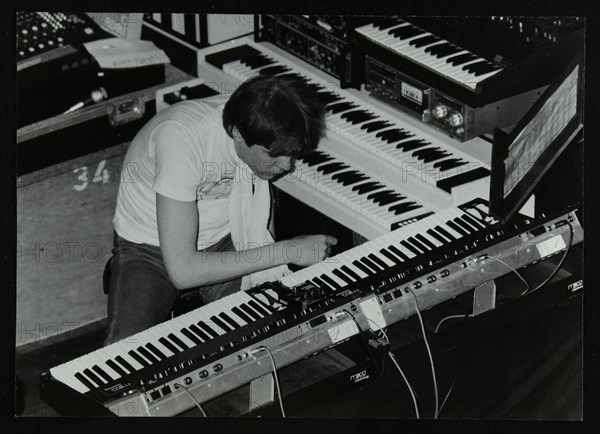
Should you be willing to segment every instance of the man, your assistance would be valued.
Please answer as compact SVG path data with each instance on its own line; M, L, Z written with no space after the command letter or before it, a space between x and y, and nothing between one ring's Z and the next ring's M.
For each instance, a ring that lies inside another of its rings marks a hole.
M182 289L199 287L203 302L208 303L239 290L244 276L292 263L301 266L309 266L324 259L337 239L324 235L303 236L275 243L267 229L271 202L268 181L293 170L295 158L315 149L324 134L324 107L317 94L302 81L293 77L258 76L242 83L223 107L199 101L188 101L177 104L159 113L144 126L135 137L125 157L114 220L115 235L108 304L108 330L105 346L166 320Z

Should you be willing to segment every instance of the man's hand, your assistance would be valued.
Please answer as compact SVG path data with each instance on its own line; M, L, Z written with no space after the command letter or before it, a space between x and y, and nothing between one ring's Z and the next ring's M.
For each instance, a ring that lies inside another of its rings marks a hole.
M291 263L301 266L309 266L322 261L331 254L330 246L338 243L334 237L326 235L316 235L300 236L292 239L245 250L232 254L223 256L222 252L205 252L196 250L198 223L198 211L194 201L187 202L171 199L157 193L157 219L160 245L164 263L173 285L179 289L201 286L230 280L263 270ZM240 258L252 258L252 260L240 260Z
M331 250L330 246L337 244L337 239L328 235L306 235L279 242L282 252L285 262L305 267L322 261L329 257Z

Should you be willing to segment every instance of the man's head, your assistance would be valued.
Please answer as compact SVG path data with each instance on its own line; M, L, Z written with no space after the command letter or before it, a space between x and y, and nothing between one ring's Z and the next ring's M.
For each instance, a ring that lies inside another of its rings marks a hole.
M325 108L318 95L299 78L291 76L272 76L260 75L244 82L232 95L225 106L223 114L223 124L226 131L234 140L239 157L247 164L259 178L270 179L293 169L295 158L300 157L315 149L325 132L324 112Z

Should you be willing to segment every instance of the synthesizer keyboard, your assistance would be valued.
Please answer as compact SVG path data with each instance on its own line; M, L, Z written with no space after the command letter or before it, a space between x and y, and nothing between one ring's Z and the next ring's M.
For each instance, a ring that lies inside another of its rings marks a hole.
M554 19L550 18L476 17L409 17L380 19L357 28L356 33L366 40L386 49L388 53L408 60L460 86L474 95L482 91L482 86L508 73L512 75L514 67L518 67L518 73L533 77L522 77L521 82L538 79L548 75L550 71L523 69L531 61L562 64L568 51L580 49L575 44L582 35L583 21L577 18ZM505 97L521 83L506 82ZM543 84L543 80L536 84Z
M579 52L584 52L583 20L575 17L561 19L544 17L396 17L376 18L372 22L358 27L351 35L351 46L356 58L362 52L365 87L373 96L418 118L424 123L449 134L457 140L464 141L516 124L550 84Z
M269 373L272 368L261 347L269 348L279 369L337 344L357 334L362 329L385 327L415 313L415 295L421 309L426 309L509 272L507 265L514 268L525 266L557 253L582 240L582 229L573 212L532 222L525 220L515 227L503 228L487 215L484 203L474 203L461 209L453 208L437 213L272 283L234 294L110 345L55 367L42 375L41 397L62 412L69 414L91 414L109 410L114 414L171 416L192 408L194 403L180 385L185 385L199 403L205 402Z
M351 37L351 45L355 53L363 53L365 87L374 96L417 117L426 123L462 141L493 132L494 128L504 128L516 124L552 81L577 53L583 50L583 21L577 18L557 19L553 18L471 17L408 17L404 18L377 18L371 23L357 27Z
M461 85L474 90L480 82L500 72L503 68L467 50L401 19L395 21L387 21L383 23L373 23L357 28L356 32L388 49L417 63Z

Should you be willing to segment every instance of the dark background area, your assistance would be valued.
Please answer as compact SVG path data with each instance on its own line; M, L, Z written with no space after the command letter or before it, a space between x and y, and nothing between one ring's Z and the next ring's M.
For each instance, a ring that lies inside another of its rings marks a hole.
M467 361L482 354L498 359L508 366L518 365L526 372L547 378L554 378L549 389L538 389L530 386L523 405L519 403L503 416L509 418L541 410L530 404L536 398L550 396L549 390L561 397L579 393L575 385L560 379L581 363L581 354L571 351L581 338L576 333L556 347L542 349L531 346L528 337L538 335L540 329L550 330L558 340L569 330L579 329L573 318L580 301L585 301L585 341L583 358L585 362L584 406L586 423L525 423L477 421L475 416L463 414L467 421L421 422L386 420L345 420L330 419L311 421L309 425L316 432L398 432L399 426L412 431L489 432L597 432L598 369L597 365L598 337L598 304L597 281L598 257L595 253L598 239L594 222L598 221L596 201L597 194L595 176L598 159L598 89L594 82L598 78L597 45L598 18L593 17L596 11L591 2L505 2L490 9L489 4L469 2L404 2L401 6L420 14L555 14L588 15L587 34L586 140L588 144L585 148L587 178L586 191L589 201L586 210L586 243L585 267L586 291L549 307L539 309L550 314L547 318L536 317L530 320L537 323L532 330L526 327L523 316L508 328L524 353L505 354L502 349L480 339L480 347L470 347L473 333L479 330L480 323L463 323L465 367L478 367L477 363ZM3 231L3 263L2 280L6 282L3 315L4 342L8 343L3 360L4 385L2 395L4 406L4 428L10 432L106 432L105 424L92 419L79 420L34 418L15 419L13 387L15 360L12 345L14 338L14 270L15 232L10 230ZM307 420L238 420L216 419L201 425L212 431L277 432L306 432ZM14 131L8 127L3 129L5 148L0 156L5 181L2 185L4 211L2 224L9 229L15 227L15 212ZM497 379L478 390L469 389L468 383L457 384L442 416L461 414L454 400L479 406L482 414L506 411L506 407L491 411L480 398L490 392L505 392L520 381L516 375L512 383ZM206 1L199 4L208 11L238 10L246 7L258 12L262 7L271 12L309 12L317 8L313 2L262 2L258 4L225 1L212 5ZM14 77L12 36L3 38L3 52L7 59L3 64L3 92L5 96L2 123L6 126L15 125ZM196 420L174 423L168 420L137 421L128 420L110 425L110 432L125 432L149 430L151 425L162 430L197 431L200 424ZM92 9L98 2L65 1L55 2L20 2L18 7L58 9ZM104 10L167 8L162 4L135 2L118 2L110 0L100 3ZM320 4L321 13L352 13L365 8L364 4ZM39 356L38 364L19 359L16 366L36 366L37 370L54 365L59 358L46 353ZM1 17L5 35L12 35L14 26L12 12L18 3L6 2L9 7ZM398 8L398 2L385 1L368 5L372 13L387 13ZM78 351L96 345L92 337L57 349ZM181 10L198 11L198 2L181 2ZM549 406L543 409L545 413L574 415L573 409L555 413L555 407ZM537 364L529 365L523 361L547 362L551 370L541 371ZM429 379L424 369L422 393L425 401ZM457 355L455 351L447 355L448 369ZM403 383L395 383L394 390L403 391ZM99 340L102 333L99 329L91 332ZM413 342L415 350L422 349L422 342ZM472 370L461 370L460 376L469 376ZM371 397L388 398L376 392L371 392ZM26 396L35 395L35 389L30 389ZM460 333L460 328L455 325L453 334ZM407 413L413 405L406 400ZM388 375L396 375L390 368Z

